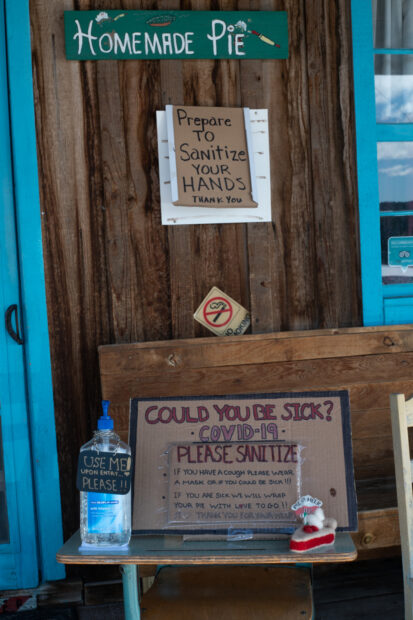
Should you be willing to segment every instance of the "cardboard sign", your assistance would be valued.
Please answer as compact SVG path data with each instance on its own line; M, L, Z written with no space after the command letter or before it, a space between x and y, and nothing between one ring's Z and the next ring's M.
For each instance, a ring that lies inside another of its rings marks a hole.
M123 453L119 454L94 450L87 450L79 453L77 476L77 487L79 491L86 492L97 492L122 495L129 492L131 484L131 456Z
M189 525L210 524L222 525L230 523L239 524L247 521L266 524L280 522L294 522L294 513L289 509L300 494L301 478L301 446L295 443L273 442L256 442L234 443L180 443L169 447L168 523Z
M194 207L229 208L246 208L257 207L258 203L252 196L257 194L254 186L255 172L251 170L254 160L249 154L249 144L252 138L248 135L249 129L249 109L235 108L182 106L166 106L173 205ZM245 116L248 120L246 125Z
M135 461L133 485L133 531L137 533L227 533L229 528L247 529L256 532L291 532L296 522L290 507L303 495L313 495L322 501L326 516L337 519L340 530L357 530L357 511L353 471L349 404L347 391L276 394L267 394L149 399L135 399L131 400L130 439Z
M131 59L171 59L232 58L236 59L259 58L288 58L288 25L286 12L258 11L178 11L97 10L93 11L64 11L66 54L68 60Z
M252 185L256 187L256 199L259 206L236 208L232 207L226 208L222 207L214 208L210 206L182 207L174 205L172 201L171 162L168 134L167 115L166 111L160 110L156 112L157 127L159 172L162 225L181 225L223 223L266 222L272 221L271 202L271 184L268 109L249 109L249 121L252 144L248 146L249 156L253 158L253 165L250 170L255 169L255 178Z
M230 336L243 334L248 328L250 324L250 316L247 310L226 294L216 287L213 287L203 301L195 313L194 318L218 336Z

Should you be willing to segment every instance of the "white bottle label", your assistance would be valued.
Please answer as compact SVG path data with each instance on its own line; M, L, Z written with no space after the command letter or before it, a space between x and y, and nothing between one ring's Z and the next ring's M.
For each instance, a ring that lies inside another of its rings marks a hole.
M92 534L114 533L118 533L122 532L123 522L123 503L118 495L89 492L87 495L88 499L88 532Z

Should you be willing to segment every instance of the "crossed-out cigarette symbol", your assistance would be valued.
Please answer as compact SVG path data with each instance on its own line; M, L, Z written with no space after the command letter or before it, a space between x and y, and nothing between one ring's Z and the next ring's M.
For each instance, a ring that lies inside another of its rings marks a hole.
M203 309L204 320L210 325L216 327L222 327L229 323L233 314L233 307L227 299L220 297L215 297L208 300Z

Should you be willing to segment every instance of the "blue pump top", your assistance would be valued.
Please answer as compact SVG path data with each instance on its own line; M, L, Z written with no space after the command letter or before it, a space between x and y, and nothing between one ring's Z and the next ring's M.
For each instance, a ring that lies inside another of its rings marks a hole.
M112 430L114 427L113 419L108 415L108 411L110 403L111 402L107 400L103 400L102 403L103 414L98 420L98 430Z

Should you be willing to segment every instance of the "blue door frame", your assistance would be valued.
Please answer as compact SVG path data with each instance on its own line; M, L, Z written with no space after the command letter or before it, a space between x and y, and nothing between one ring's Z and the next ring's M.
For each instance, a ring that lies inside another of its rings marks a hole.
M3 132L7 131L10 165L13 175L13 186L10 190L10 198L14 212L17 241L15 250L19 269L17 280L20 286L20 299L24 338L24 346L7 341L8 348L21 356L24 365L25 393L20 393L20 400L24 402L26 431L19 425L19 433L6 442L12 441L15 455L20 456L20 449L24 455L26 465L32 473L33 484L29 483L25 491L18 490L16 499L18 512L26 504L31 502L35 517L35 534L21 522L18 547L29 556L35 544L39 570L25 568L14 587L29 587L37 585L39 578L44 581L65 577L64 567L56 563L55 555L62 542L60 497L49 344L45 291L36 147L30 35L29 0L0 0L1 44L0 56L3 62L7 58L7 75L0 91L4 94L2 106L7 108L10 128L3 126L0 135L2 142L7 142ZM22 433L27 432L27 440L20 441ZM2 584L0 570L0 588L8 587ZM6 102L7 83L9 96Z
M0 225L0 308L2 324L0 331L0 417L3 453L5 488L1 509L8 521L8 536L3 536L3 542L0 546L0 582L4 588L37 585L38 576L37 551L30 443L25 391L25 378L23 348L7 334L4 323L6 309L14 304L19 306L20 292L16 240L12 167L10 141L9 108L6 60L4 3L0 1L0 206L1 210Z
M373 29L372 0L351 0L356 132L361 263L363 310L363 320L365 325L375 325L413 323L413 283L395 284L383 284L381 270L380 217L377 146L377 142L407 141L413 142L413 124L392 124L376 123L374 59L375 54L389 54L394 53L413 54L413 49L375 49L373 43Z

